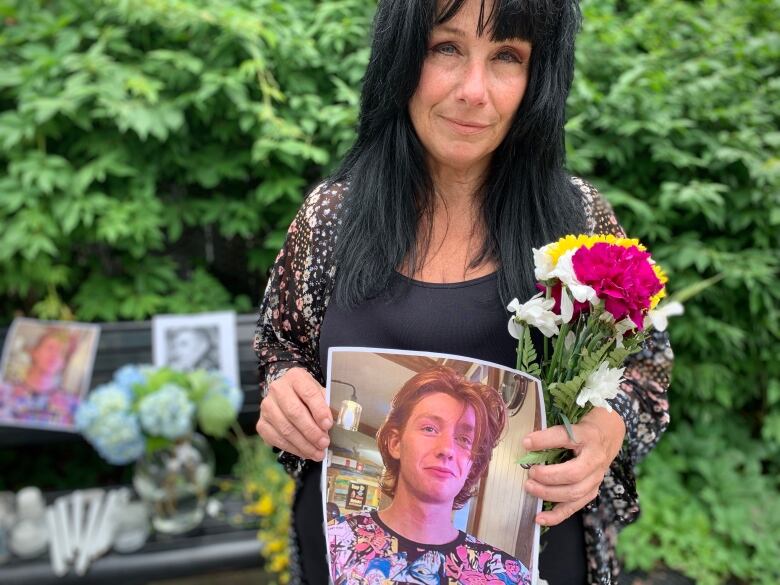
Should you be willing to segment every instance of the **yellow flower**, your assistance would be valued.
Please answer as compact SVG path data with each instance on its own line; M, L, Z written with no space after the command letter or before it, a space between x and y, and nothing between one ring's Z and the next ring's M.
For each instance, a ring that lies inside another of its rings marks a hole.
M270 571L277 573L280 572L284 569L289 565L289 561L287 555L274 555L269 566Z
M284 550L287 544L286 540L277 538L268 542L265 549L269 554L273 554L278 553Z
M269 494L264 494L261 499L253 504L244 507L244 514L251 514L259 516L268 516L273 512L274 506L273 500Z
M595 243L606 243L616 245L627 248L633 246L635 246L643 252L647 249L642 245L638 239L628 238L619 238L611 234L575 235L570 234L559 239L558 241L551 245L547 252L550 258L554 267L561 256L570 250L577 249L581 247L591 248Z
M650 310L655 309L661 300L667 295L665 285L658 293L651 298L650 303ZM660 282L664 285L669 281L668 277L663 270L659 264L653 264L653 269Z

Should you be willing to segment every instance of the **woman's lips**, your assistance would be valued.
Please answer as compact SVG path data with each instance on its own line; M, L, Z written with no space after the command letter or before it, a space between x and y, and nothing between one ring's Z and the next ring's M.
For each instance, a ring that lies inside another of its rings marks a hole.
M477 134L488 128L488 125L467 121L442 117L449 126L458 133L468 135Z

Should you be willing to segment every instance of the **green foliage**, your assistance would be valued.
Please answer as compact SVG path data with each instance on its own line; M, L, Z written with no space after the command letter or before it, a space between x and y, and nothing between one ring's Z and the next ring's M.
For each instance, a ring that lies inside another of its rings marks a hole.
M537 354L531 336L531 327L525 326L522 333L523 337L522 343L518 344L523 348L518 347L518 354L517 369L527 373L532 376L539 377L541 374L541 368L537 360Z
M667 436L643 466L640 487L645 516L621 536L620 547L628 567L648 568L657 563L667 564L702 583L723 583L733 577L741 582L776 583L780 578L780 554L776 547L780 501L777 479L780 469L780 365L777 359L780 334L780 291L777 276L780 263L780 160L778 153L780 35L775 28L780 18L780 4L775 0L704 0L699 2L591 0L583 4L585 22L578 46L577 76L569 104L568 153L573 173L590 178L609 198L630 235L641 238L669 274L671 292L722 272L724 279L686 303L686 315L671 322L671 336L677 358L671 391L672 425Z
M309 0L65 0L54 3L41 0L2 0L0 38L0 250L0 313L6 322L18 311L38 317L92 320L142 319L160 312L185 312L231 307L243 312L252 309L248 294L257 295L286 227L306 188L336 162L353 138L360 79L368 56L368 25L374 5L356 0L320 3Z
M0 312L6 321L15 313L93 320L138 319L155 313L249 306L248 294L256 295L304 190L336 163L353 138L361 78L368 55L368 26L375 3L356 0L0 0ZM619 545L628 568L667 564L704 583L779 581L777 548L780 460L780 286L780 195L779 118L780 6L777 0L589 0L582 4L586 22L579 38L576 78L569 103L568 152L571 171L592 181L609 197L630 235L641 238L669 273L671 292L722 272L724 279L687 303L685 315L672 322L671 333L677 360L671 392L672 427L656 451L643 464L640 481L644 518L623 533Z
M625 529L620 538L621 549L633 566L649 570L659 561L682 571L701 585L715 585L725 582L730 575L741 582L770 585L780 582L780 539L780 508L777 504L780 476L764 472L774 456L772 449L751 437L747 429L727 419L712 425L680 425L662 441L654 454L646 461L639 487L642 496L643 516L641 521Z

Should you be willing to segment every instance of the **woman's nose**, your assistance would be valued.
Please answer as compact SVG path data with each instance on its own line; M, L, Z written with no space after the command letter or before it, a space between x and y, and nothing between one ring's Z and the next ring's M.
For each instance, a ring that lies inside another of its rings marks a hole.
M487 83L487 72L484 63L476 60L471 60L464 67L458 90L458 98L470 106L476 106L484 104L486 100L487 92L486 81Z

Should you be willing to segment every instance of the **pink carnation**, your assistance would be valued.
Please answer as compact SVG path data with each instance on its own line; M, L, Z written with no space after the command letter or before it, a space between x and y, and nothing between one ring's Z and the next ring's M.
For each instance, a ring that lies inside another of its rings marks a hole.
M650 254L639 250L636 246L626 247L598 242L590 248L582 247L573 255L572 262L577 279L582 283L592 287L617 322L628 316L640 330L643 326L644 314L650 307L651 297L660 291L663 286L656 275L650 263Z

